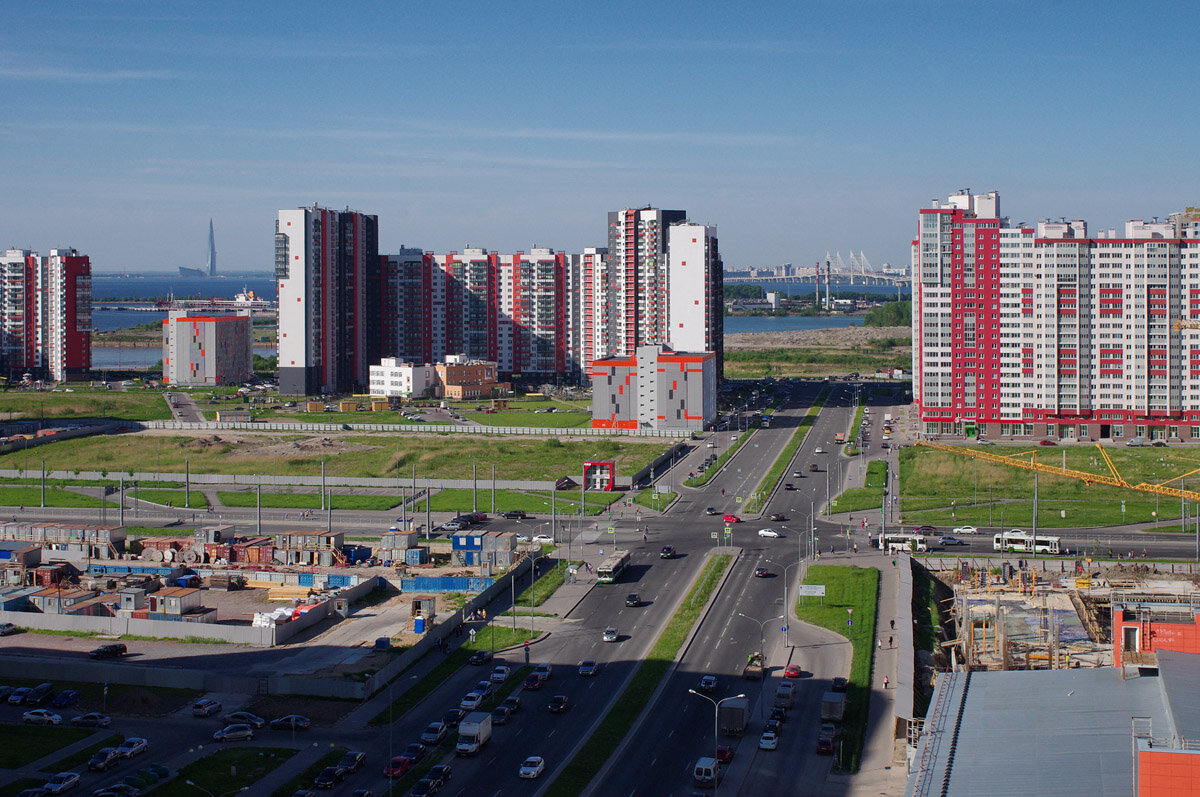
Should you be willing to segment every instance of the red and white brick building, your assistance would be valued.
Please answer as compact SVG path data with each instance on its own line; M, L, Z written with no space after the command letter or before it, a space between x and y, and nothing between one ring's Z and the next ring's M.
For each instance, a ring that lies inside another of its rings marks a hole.
M1115 229L1090 234L1085 221L1064 219L1013 226L1000 213L998 194L959 193L919 211L917 236L912 243L913 283L913 391L923 435L984 435L1001 438L1126 439L1200 439L1200 212L1190 208L1163 221L1129 221L1120 235Z
M91 364L92 290L90 259L73 249L52 249L47 257L28 250L12 249L0 255L0 358L6 371L18 376L25 372L55 381L86 379Z

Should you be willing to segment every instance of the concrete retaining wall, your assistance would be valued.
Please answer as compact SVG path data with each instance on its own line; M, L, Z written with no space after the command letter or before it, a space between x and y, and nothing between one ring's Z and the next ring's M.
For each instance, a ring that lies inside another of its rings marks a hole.
M21 627L45 630L73 632L82 634L91 633L116 636L125 635L181 639L189 637L260 647L270 647L275 643L275 629L204 623L190 623L117 617L100 617L4 611L0 610L0 622L11 622Z

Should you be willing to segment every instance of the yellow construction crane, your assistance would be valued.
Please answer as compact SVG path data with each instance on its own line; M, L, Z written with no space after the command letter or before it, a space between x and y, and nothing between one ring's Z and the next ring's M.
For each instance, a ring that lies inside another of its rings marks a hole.
M1099 474L1049 465L1037 462L1034 451L1004 455L973 447L951 446L922 440L918 440L915 445L1005 465L1057 476L1081 480L1089 485L1096 483L1177 498L1184 497L1190 500L1200 500L1200 492L1167 486L1173 482L1199 472L1200 468L1190 471L1157 484L1145 483L1132 484L1122 477L1104 448L1099 443L1095 443L1112 475Z
M1175 321L1172 327L1176 332L1184 329L1200 329L1200 319L1195 320L1183 319Z

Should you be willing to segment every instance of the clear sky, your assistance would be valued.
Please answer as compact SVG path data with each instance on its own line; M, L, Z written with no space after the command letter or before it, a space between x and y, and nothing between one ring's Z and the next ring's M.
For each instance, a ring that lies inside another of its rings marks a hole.
M0 99L0 248L73 246L91 256L95 273L200 267L206 258L208 220L215 219L219 270L270 269L276 209L317 204L378 214L382 252L404 245L444 252L475 245L506 253L543 245L570 252L606 244L606 212L641 205L686 209L693 221L717 224L726 268L812 262L832 252L864 251L872 264L908 262L917 209L960 188L1001 191L1002 211L1016 222L1068 215L1104 228L1200 204L1200 163L1187 143L1198 129L1195 28L1177 4L1002 2L476 2L24 2L0 6Z

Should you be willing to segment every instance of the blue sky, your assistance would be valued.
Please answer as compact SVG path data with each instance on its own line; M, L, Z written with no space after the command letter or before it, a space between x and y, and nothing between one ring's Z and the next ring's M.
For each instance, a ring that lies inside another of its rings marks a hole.
M276 209L317 203L378 214L383 252L405 245L443 252L474 245L505 253L545 245L567 251L605 245L606 211L642 205L686 209L694 221L717 224L726 267L811 263L834 251L864 250L871 263L906 263L917 209L960 188L1001 191L1002 211L1016 222L1068 215L1106 228L1200 204L1200 165L1187 144L1198 128L1193 38L1173 5L1021 2L565 3L95 2L11 2L0 8L6 46L0 51L0 175L0 247L73 246L90 255L96 273L202 264L213 217L221 270L269 270Z

